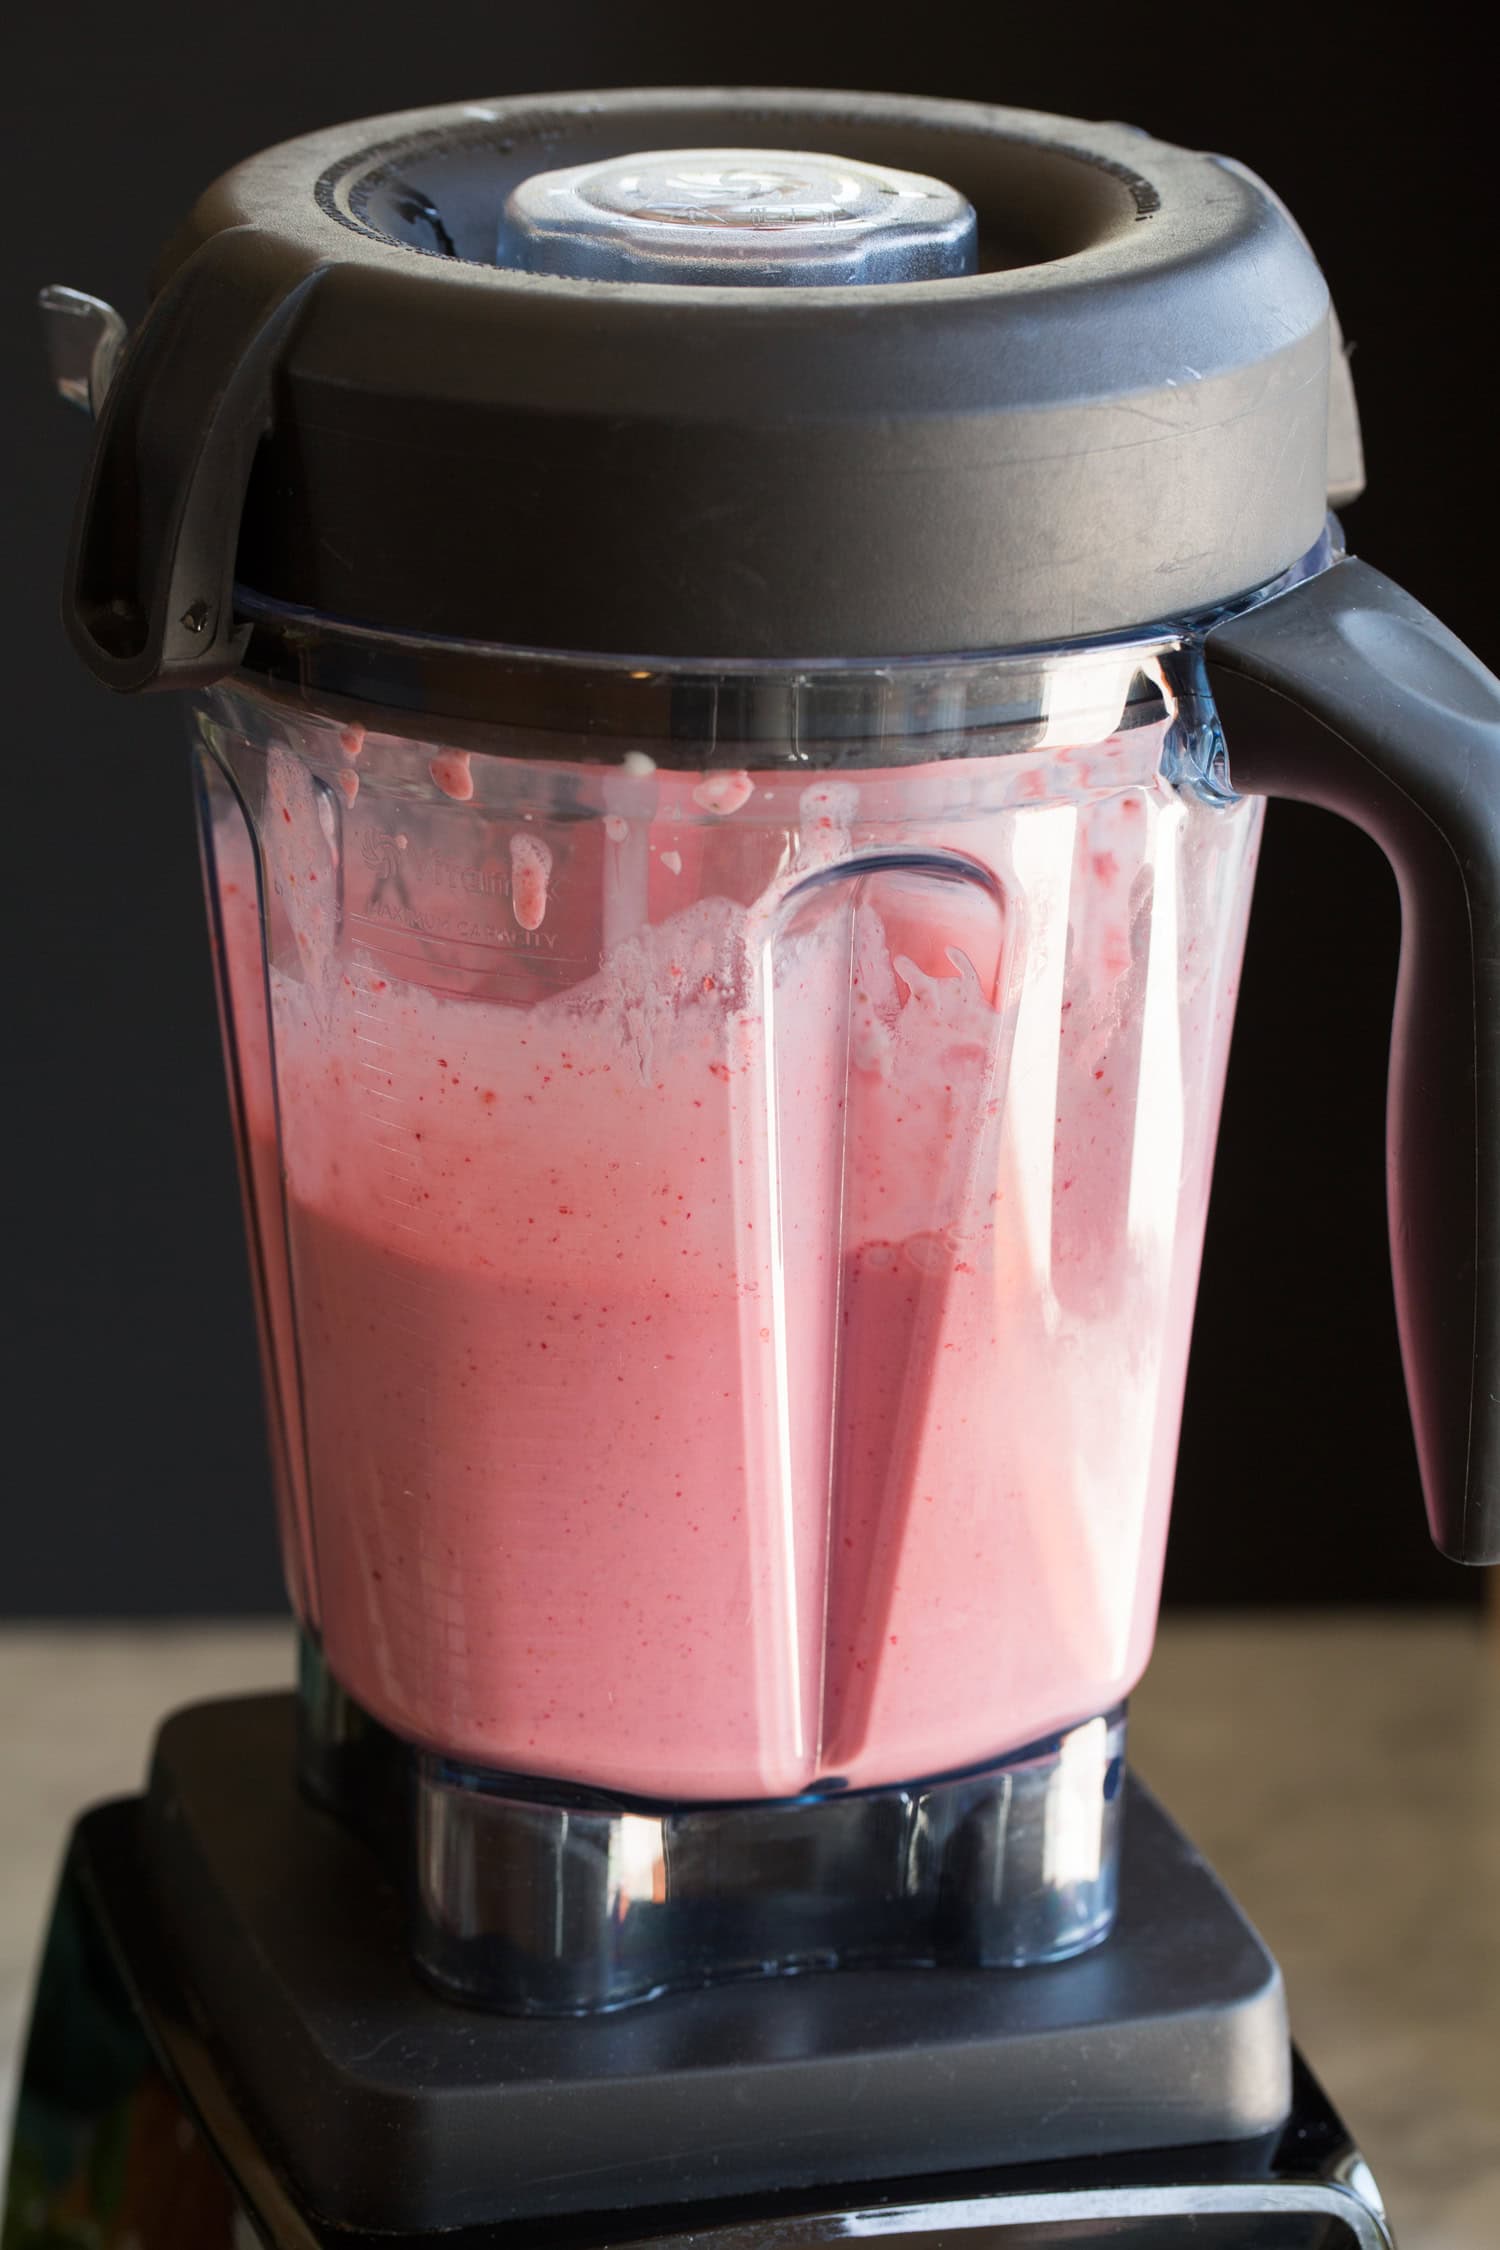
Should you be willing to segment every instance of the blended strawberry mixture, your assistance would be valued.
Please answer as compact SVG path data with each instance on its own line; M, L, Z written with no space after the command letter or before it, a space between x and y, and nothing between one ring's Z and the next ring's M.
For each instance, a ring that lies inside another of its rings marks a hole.
M633 774L607 784L588 818L526 815L505 767L477 756L429 781L416 745L219 750L258 809L269 971L249 837L221 779L212 828L226 980L234 1021L293 1593L342 1685L398 1733L481 1765L684 1800L913 1780L996 1758L1116 1702L1145 1665L1154 1619L1214 1133L1258 829L1258 808L1199 805L1158 780L1159 728L1091 747L808 784L805 776Z

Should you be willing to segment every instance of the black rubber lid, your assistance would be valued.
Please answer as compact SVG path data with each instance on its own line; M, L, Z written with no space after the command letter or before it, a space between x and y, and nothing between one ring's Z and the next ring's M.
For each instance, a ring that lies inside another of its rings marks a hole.
M121 688L210 680L235 667L246 646L233 589L383 631L630 656L755 661L932 655L1105 634L1204 607L1270 580L1316 540L1325 510L1330 354L1328 291L1304 240L1275 198L1242 168L1112 125L885 95L670 89L484 101L354 123L266 151L210 188L163 259L154 304L124 353L102 415L75 551L69 615L96 672ZM977 215L977 272L805 286L598 278L522 270L539 252L507 229L507 201L523 180L627 154L701 150L817 152L938 182Z

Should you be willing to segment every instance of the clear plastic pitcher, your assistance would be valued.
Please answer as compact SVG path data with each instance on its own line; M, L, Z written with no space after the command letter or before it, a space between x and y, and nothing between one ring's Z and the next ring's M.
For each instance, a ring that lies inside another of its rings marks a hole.
M687 700L694 683L600 681L643 720L629 747L499 728L470 748L340 724L242 690L214 695L201 719L209 866L258 1249L291 1584L335 1676L366 1710L406 1738L488 1767L673 1799L728 1799L897 1782L985 1763L1111 1707L1132 1687L1150 1649L1213 1144L1261 812L1203 770L1204 736L1177 717L1169 646L1057 659L737 684L745 696L800 705L797 736L725 744L646 732L650 702ZM806 732L835 703L842 738L818 744Z

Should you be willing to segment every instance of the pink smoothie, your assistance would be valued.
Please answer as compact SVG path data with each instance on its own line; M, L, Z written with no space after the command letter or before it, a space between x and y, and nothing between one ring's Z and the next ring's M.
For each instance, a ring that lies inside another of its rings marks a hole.
M244 1091L257 1202L285 1181L287 1260L263 1273L272 1365L301 1422L289 1483L299 1599L344 1686L399 1733L488 1765L679 1799L789 1793L837 1776L857 1785L917 1778L995 1757L1108 1705L1134 1683L1152 1632L1212 1145L1255 840L1255 815L1182 803L1155 781L1156 736L1073 778L1077 801L1045 802L1033 782L1057 757L770 795L749 775L702 798L662 781L645 816L526 831L445 790L441 854L420 841L411 808L379 797L378 751L364 750L359 792L313 792L295 758L277 757L264 807L274 1074L249 1072ZM407 871L454 865L468 848L485 922L422 906ZM254 921L225 926L247 995L261 975Z

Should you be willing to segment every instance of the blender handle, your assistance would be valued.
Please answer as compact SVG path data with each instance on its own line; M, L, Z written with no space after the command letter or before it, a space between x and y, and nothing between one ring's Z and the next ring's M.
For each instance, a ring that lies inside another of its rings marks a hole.
M1500 1562L1500 681L1415 600L1369 565L1349 559L1211 630L1204 651L1236 791L1314 803L1354 821L1382 847L1398 880L1403 939L1393 1021L1387 1118L1388 1209L1397 1316L1408 1395L1432 1538L1459 1562Z
M277 366L298 314L323 269L311 260L289 274L285 255L272 255L250 226L214 234L176 270L125 347L106 393L74 525L64 601L65 624L83 660L99 680L120 691L210 684L238 666L250 631L234 617L233 590L243 504L257 446L270 424ZM152 495L172 494L166 509Z

